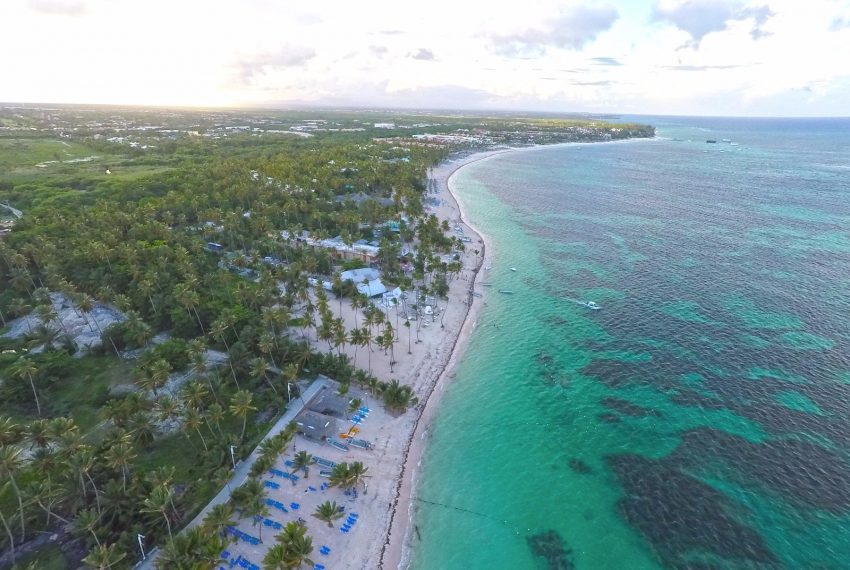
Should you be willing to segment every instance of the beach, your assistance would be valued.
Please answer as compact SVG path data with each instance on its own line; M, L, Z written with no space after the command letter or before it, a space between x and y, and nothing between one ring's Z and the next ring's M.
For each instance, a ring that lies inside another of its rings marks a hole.
M241 518L234 531L243 538L227 550L228 559L261 563L281 525L298 518L307 521L314 541L313 560L320 566L369 569L407 567L412 537L412 520L415 513L414 501L421 460L438 403L470 337L486 298L472 294L493 254L486 237L465 221L462 207L451 190L451 176L463 166L505 151L499 150L472 154L443 162L429 172L429 212L450 222L451 230L467 243L461 256L462 270L449 283L448 299L434 304L434 311L405 327L403 310L396 307L382 308L398 335L393 350L396 363L391 363L392 355L377 347L339 346L357 367L367 370L382 381L396 380L413 388L419 402L401 415L387 412L378 397L353 386L347 397L359 397L365 410L356 425L344 420L333 428L340 430L340 441L346 442L356 426L356 438L368 442L368 448L334 445L298 434L289 453L278 459L263 479L269 510L264 522ZM330 464L361 462L367 469L367 475L357 492L327 486ZM344 321L348 330L364 325L362 311L355 311L348 299L328 298L328 309ZM333 500L347 514L331 527L312 517L318 504ZM309 477L302 472L290 476L295 451L306 451L320 462L309 469ZM339 349L317 339L315 332L291 332L309 342L315 351L335 352ZM262 526L270 527L263 537Z
M360 436L373 443L371 451L354 450L344 452L309 443L299 436L296 443L299 449L308 448L310 452L337 461L361 461L369 468L368 493L357 498L356 507L359 516L358 537L345 546L345 562L348 568L396 568L404 565L410 540L411 519L414 511L412 503L420 461L427 440L428 430L441 395L475 326L477 315L487 298L472 297L471 293L490 257L490 250L485 237L464 219L462 207L451 190L450 177L462 166L506 151L500 150L476 153L444 162L431 170L430 177L436 183L427 197L439 199L439 204L429 209L440 219L447 219L455 232L471 238L461 258L463 269L449 284L448 304L442 300L438 307L446 311L416 331L416 322L409 328L395 325L399 316L395 309L386 309L387 318L396 329L398 336L394 350L396 363L391 372L390 358L374 346L370 356L368 348L346 346L343 350L360 369L369 370L381 380L397 379L400 383L412 386L419 399L418 406L397 417L387 413L377 399L365 398L372 412L361 428ZM353 328L363 316L355 314L348 299L339 300L331 298L328 304L330 310L345 321L347 328ZM326 343L318 342L314 334L311 343L316 350L331 351ZM409 342L412 354L406 354Z

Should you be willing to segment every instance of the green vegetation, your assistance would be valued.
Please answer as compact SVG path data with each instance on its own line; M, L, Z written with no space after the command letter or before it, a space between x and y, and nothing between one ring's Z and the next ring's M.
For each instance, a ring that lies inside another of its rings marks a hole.
M372 376L372 353L395 364L398 320L393 321L337 272L366 264L319 243L339 235L338 244L367 243L378 249L367 264L381 268L384 284L405 290L404 312L448 302L448 283L457 276L464 244L450 233L448 223L430 214L426 171L452 152L498 144L594 140L651 135L651 128L586 121L352 113L202 112L72 107L55 109L0 108L0 200L25 212L8 234L0 234L0 324L18 336L0 338L0 549L14 559L16 548L45 531L56 532L69 524L91 549L84 562L92 567L128 568L138 559L137 533L146 535L148 546L163 545L162 567L211 568L226 541L220 532L230 512L220 512L202 529L177 533L219 490L231 472L230 446L245 458L307 379L323 373L347 386L352 382L382 399L388 409L399 414L418 403L412 389L392 379ZM281 568L308 561L313 545L303 526L286 529L266 563ZM285 449L293 433L264 441L252 475L258 478ZM332 484L356 489L369 468L355 462L335 468ZM263 514L254 483L232 496L239 513ZM368 351L368 370L356 370L343 351L347 346ZM346 303L356 310L358 325L351 331L333 309ZM91 351L78 340L82 333L100 341ZM311 457L301 456L295 466L308 476ZM306 339L317 340L325 352L312 350ZM414 333L406 320L408 353ZM331 293L310 284L331 282ZM30 320L5 326L23 315Z

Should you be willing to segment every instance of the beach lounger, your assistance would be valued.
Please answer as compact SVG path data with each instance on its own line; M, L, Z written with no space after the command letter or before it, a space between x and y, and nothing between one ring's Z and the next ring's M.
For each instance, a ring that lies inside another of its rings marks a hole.
M290 508L293 510L298 510L300 507L299 503L293 502L290 504Z
M329 478L332 474L332 471L326 470L321 470L319 473L320 476L323 477Z
M312 486L308 486L308 490L312 492L316 492L317 490L316 488Z
M272 481L268 480L264 481L264 486L268 488L276 489L280 489L280 484Z

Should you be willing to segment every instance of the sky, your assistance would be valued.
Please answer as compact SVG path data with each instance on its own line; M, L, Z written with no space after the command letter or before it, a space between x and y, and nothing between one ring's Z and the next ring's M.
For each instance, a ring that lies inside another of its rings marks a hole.
M432 0L417 2L393 0L317 0L310 2L279 0L1 0L0 5L0 102L93 103L181 106L346 106L647 114L753 116L850 116L850 0L480 0Z

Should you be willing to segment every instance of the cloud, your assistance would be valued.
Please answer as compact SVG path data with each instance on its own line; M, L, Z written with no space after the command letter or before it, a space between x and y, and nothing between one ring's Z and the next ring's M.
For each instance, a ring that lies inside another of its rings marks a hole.
M573 85L582 86L605 86L612 85L614 82L607 80L600 80L598 81L575 81L569 82Z
M839 31L850 27L850 16L844 16L840 17L836 17L833 21L830 27L830 31Z
M381 58L389 52L388 47L381 45L370 45L368 49L369 49L370 53L376 57Z
M725 30L730 22L749 20L753 20L753 26L750 32L751 36L756 40L769 35L762 28L774 14L768 6L742 8L738 0L662 0L657 2L653 10L652 21L669 23L691 35L691 40L686 46L697 49L700 43L705 36L711 33Z
M673 65L662 67L665 69L676 71L695 71L718 70L730 69L744 67L744 65Z
M505 35L489 35L495 52L508 56L527 55L540 55L549 47L578 50L594 40L600 34L610 28L619 17L618 11L612 6L590 6L578 5L562 12L543 26L538 28L530 28L516 33Z
M420 48L415 52L409 54L408 57L419 60L428 61L433 61L435 58L433 52L425 48Z
M595 57L590 60L594 65L613 66L621 66L623 65L618 59L610 57Z
M77 16L83 15L86 11L85 0L29 0L28 5L32 10L40 13L54 15Z
M250 82L254 77L275 69L301 66L316 55L315 49L305 46L297 46L287 45L277 52L269 53L260 53L239 61L234 65L238 77L244 82Z

